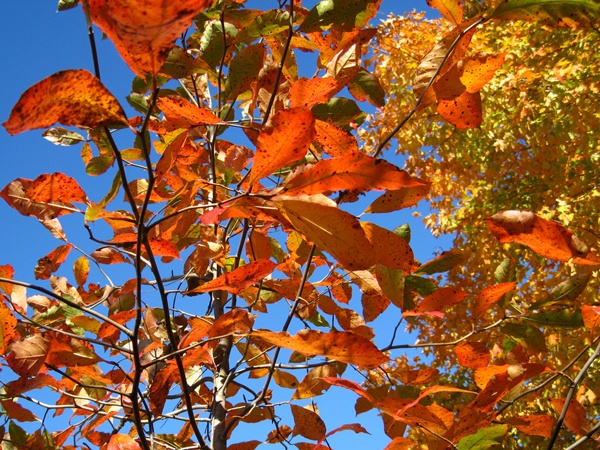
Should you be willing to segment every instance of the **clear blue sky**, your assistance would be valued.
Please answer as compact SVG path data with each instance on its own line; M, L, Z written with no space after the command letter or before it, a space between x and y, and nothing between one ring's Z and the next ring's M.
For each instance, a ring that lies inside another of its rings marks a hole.
M79 68L93 72L92 62L84 17L80 9L56 13L57 0L26 0L19 2L4 2L0 22L0 52L3 68L0 72L0 122L7 120L13 106L28 87L59 70ZM0 189L15 178L34 179L42 173L62 172L76 179L95 202L101 199L108 190L114 175L114 169L101 177L89 177L84 172L84 165L79 155L81 146L63 147L53 145L41 137L42 130L30 131L11 137L0 127L0 150L2 154L0 169ZM33 282L33 270L38 260L62 243L51 236L35 219L21 216L0 199L0 265L10 264L16 269L16 279ZM332 388L326 401L320 400L319 405L324 417L340 415L340 423L327 425L329 430L344 423L360 422L371 431L372 436L360 435L347 431L333 442L346 442L346 448L383 448L390 440L383 435L381 421L373 413L355 418L353 413L356 396L339 388ZM130 116L136 115L128 107L124 97L129 94L133 74L121 60L109 41L99 41L101 34L96 33L103 83L121 102ZM412 246L418 259L425 261L436 251L451 249L450 239L435 240L424 228L421 222L412 217L408 211L389 214L381 225L391 229L410 220L413 233ZM73 214L60 219L71 241L91 253L97 245L88 241L81 216ZM437 13L428 8L425 0L384 0L379 15L374 24L391 12L398 14L415 9L427 11L431 18L438 17ZM276 0L261 0L260 7L277 7ZM268 430L259 432L253 439L264 439L271 426L267 425ZM390 155L385 155L402 168L402 159ZM77 255L72 254L64 267L69 268ZM303 6L310 7L315 1L305 1ZM424 204L419 210L427 211Z

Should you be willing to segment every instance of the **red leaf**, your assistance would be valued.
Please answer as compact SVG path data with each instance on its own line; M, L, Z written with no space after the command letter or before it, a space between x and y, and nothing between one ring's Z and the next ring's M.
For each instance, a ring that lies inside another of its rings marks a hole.
M359 152L358 143L355 136L349 132L337 126L321 120L315 120L316 141L320 144L324 152L333 157L339 157L351 152Z
M317 194L342 190L354 190L363 191L397 189L423 185L420 181L414 180L408 173L385 161L367 155L361 152L353 152L340 157L321 161L301 173L286 181L283 186L285 195Z
M110 440L107 445L107 450L141 450L141 448L137 441L136 441L131 437L127 435L118 433L111 436Z
M600 258L589 250L588 246L563 226L540 217L529 211L518 211L511 210L498 213L485 220L492 233L502 243L517 242L527 246L536 253L549 259L564 261L573 260L576 264L595 265L600 264Z
M87 196L76 181L72 178L58 172L51 174L43 174L37 177L26 191L26 195L32 202L41 203L61 202L63 203L75 201L84 203L88 202Z
M226 123L206 108L200 108L189 101L179 96L172 95L164 97L157 98L157 105L169 120L169 124L175 125L181 128L191 128L202 125L217 124L222 124Z
M592 427L590 421L587 417L586 410L576 399L572 399L568 407L564 422L571 432L577 435L586 435ZM551 399L552 406L560 415L565 405L566 399L556 399Z
M225 313L215 321L210 331L209 336L210 338L228 335L238 332L244 332L250 330L253 326L256 315L249 314L246 310L236 308Z
M39 82L25 91L13 109L9 119L3 125L9 134L14 135L31 129L46 128L58 123L69 126L81 126L93 128L119 123L128 126L127 119L123 110L116 98L106 89L99 80L90 73L84 70L65 70L57 73Z
M475 309L473 314L477 319L483 316L489 307L491 305L501 299L504 294L513 290L517 283L515 282L507 282L485 288L478 295L475 302Z
M285 332L261 331L249 332L252 337L257 337L271 344L296 351L304 355L311 356L317 355L324 356L330 359L355 365L362 368L375 368L387 361L388 357L378 349L370 340L350 332L335 332L324 333L314 330L301 330L295 336Z
M156 75L162 67L170 50L178 37L188 29L192 23L193 17L212 4L214 0L184 0L175 2L159 0L146 0L142 5L136 0L112 0L108 3L104 0L88 0L89 8L92 20L109 38L114 44L118 52L134 73L144 79L145 74Z
M540 414L542 415L523 415L504 419L504 422L513 426L525 434L542 436L547 438L551 438L554 425L554 421L552 417L548 415Z
M188 292L191 293L201 293L219 290L223 290L238 295L242 293L248 288L263 279L275 270L276 264L270 260L258 260L236 269L208 282L201 286Z
M315 120L312 112L299 108L280 111L273 116L259 134L254 161L248 182L250 185L280 169L303 158L310 144L315 139Z

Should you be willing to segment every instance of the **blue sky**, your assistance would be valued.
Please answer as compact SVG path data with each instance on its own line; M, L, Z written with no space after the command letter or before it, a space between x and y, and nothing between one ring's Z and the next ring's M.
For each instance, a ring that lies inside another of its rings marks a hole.
M93 71L92 61L84 18L80 8L57 13L55 0L28 0L19 2L5 2L0 19L0 53L4 66L0 73L0 84L2 91L0 98L0 122L7 120L13 106L27 88L46 77L60 70L75 68ZM86 176L80 155L81 145L66 147L55 146L41 137L42 130L30 131L11 137L0 127L0 150L2 154L0 169L0 189L15 178L34 179L42 173L62 172L76 179L93 201L99 201L109 189L115 169L100 177ZM16 269L16 279L33 282L33 270L38 260L62 243L51 236L34 218L21 216L0 199L0 265L10 264ZM373 414L353 418L353 412L356 396L339 388L332 388L326 400L318 403L325 418L344 412L342 422L328 424L329 431L342 424L361 421L374 435L355 435L351 432L345 432L347 448L382 448L390 441L382 433L381 421ZM100 41L101 33L96 33L103 84L121 101L129 116L138 115L128 107L125 98L130 92L133 74L121 60L109 41ZM434 252L451 248L450 238L434 239L418 219L413 218L410 211L401 211L376 219L379 224L390 229L407 222L411 223L413 234L412 246L418 259L424 262L431 258ZM82 217L74 214L60 218L69 239L90 253L97 245L87 240L87 232L82 228ZM390 11L398 14L415 9L427 11L431 18L439 16L427 6L425 0L384 0L378 17L374 21L374 25ZM388 154L384 156L402 168L403 163L400 158ZM275 0L262 0L261 7L278 7ZM79 255L73 254L64 266L68 268ZM256 439L264 439L268 430L259 434ZM308 7L315 3L304 0L303 6ZM389 334L395 322L387 325ZM418 209L426 213L426 204ZM372 216L365 219L376 221ZM64 273L69 277L70 269ZM380 327L386 324L375 323Z

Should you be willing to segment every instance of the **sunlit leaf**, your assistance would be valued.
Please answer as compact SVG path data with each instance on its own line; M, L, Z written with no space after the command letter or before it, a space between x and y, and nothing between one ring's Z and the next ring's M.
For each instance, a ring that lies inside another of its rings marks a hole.
M491 427L478 430L474 435L468 436L461 439L458 444L458 450L486 450L493 446L498 445L500 440L508 431L508 425L496 425Z
M550 25L575 27L580 25L587 26L596 24L600 18L600 5L593 0L564 0L560 1L552 0L508 0L500 3L489 17L498 20L516 20L541 21Z
M553 260L566 261L573 259L576 264L595 265L600 264L600 258L589 250L586 244L561 225L542 218L529 211L502 211L485 220L488 226L496 238L502 243L516 242L528 246L536 253Z
M586 435L592 426L587 416L585 409L578 400L572 399L568 407L564 422L571 432L577 435ZM556 398L552 398L551 403L556 412L560 414L564 408L566 403L566 399Z
M193 17L212 4L212 0L186 0L175 2L165 2L161 0L150 0L144 3L144 8L139 8L136 0L119 0L108 2L101 0L88 0L89 8L92 20L109 38L114 44L118 52L135 74L143 78L145 74L156 75L160 70L170 50L174 45L175 40L191 26Z
M414 178L417 181L423 182L422 184L403 188L396 190L389 190L375 200L365 211L365 213L384 213L391 212L410 207L415 205L422 199L426 197L430 190L431 184L432 183Z
M436 8L445 19L455 24L459 24L462 22L463 12L463 8L462 1L456 0L427 0L427 4L432 8Z
M554 426L554 419L548 415L541 414L539 415L521 415L504 419L505 422L514 427L525 434L542 436L548 438L550 438L552 434L552 430Z
M294 418L295 425L293 431L294 435L300 435L308 439L318 440L326 435L326 428L325 424L318 414L309 407L303 407L291 404L292 414Z
M387 356L383 353L370 341L353 333L332 331L326 334L316 330L301 330L295 336L285 332L275 332L259 330L251 332L250 335L277 346L293 350L307 356L325 356L326 358L355 365L362 368L374 368L389 360Z
M482 317L490 306L501 299L505 294L513 290L516 285L516 282L507 282L488 287L479 292L475 301L476 303L473 315L477 318Z
M455 347L454 351L460 364L465 367L475 369L487 366L490 360L490 352L484 342L463 342Z
M416 316L426 314L443 318L444 314L441 310L446 307L451 306L463 300L467 295L467 293L459 289L445 287L436 290L431 294L426 297L419 303L415 309L403 312L403 316Z
M382 0L358 0L349 4L341 0L323 0L310 10L309 14L301 25L299 30L306 33L314 32L314 31L331 29L341 31L350 31L364 27L372 17L374 17Z
M50 338L40 334L34 334L13 343L11 348L11 352L7 359L10 368L17 374L24 377L33 377L37 375L44 363L50 347Z
M69 126L80 126L94 128L114 124L129 125L123 109L115 98L96 77L84 70L66 70L55 74L39 82L24 92L12 111L9 120L3 123L7 132L12 135L25 131L40 128L46 128L57 123Z
M320 120L315 121L316 140L323 150L326 153L333 157L339 157L349 153L358 152L358 143L355 136L349 132L333 124Z
M38 176L28 188L25 193L27 198L36 203L51 203L55 202L64 203L76 201L77 202L87 203L87 197L85 193L74 179L61 173L57 172L52 174L45 174Z
M339 91L338 83L334 78L328 77L326 78L311 78L313 79L301 78L291 85L289 92L291 108L302 107L309 109L317 104L327 102L335 92Z
M224 274L217 278L206 283L190 292L195 293L209 292L217 290L224 290L239 295L249 287L259 282L272 272L277 264L270 260L259 260L247 264L232 271Z
M136 441L131 437L124 434L118 433L112 435L107 445L107 450L141 450L141 448L137 441Z
M17 332L17 321L14 314L3 301L0 301L0 354L5 355L12 343L20 338L20 336Z

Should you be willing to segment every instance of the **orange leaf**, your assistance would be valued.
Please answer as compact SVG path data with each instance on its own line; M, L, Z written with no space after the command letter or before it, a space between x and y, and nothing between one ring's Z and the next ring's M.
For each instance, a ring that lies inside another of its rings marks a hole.
M427 0L427 4L432 8L436 8L445 19L457 25L461 23L463 15L463 10L462 1L456 0Z
M365 211L365 213L384 213L396 211L405 208L411 207L415 205L429 193L431 185L431 183L427 181L423 181L416 178L413 179L422 183L423 184L403 188L396 190L389 190L375 200Z
M7 264L7 265L0 266L0 277L7 279L13 280L14 273L14 269L11 265ZM13 284L6 282L0 282L0 288L6 295L10 297L12 293L13 289Z
M584 321L585 327L589 332L593 334L596 330L596 329L600 324L600 307L594 307L587 305L582 305L582 316Z
M219 290L223 290L238 295L245 291L249 287L257 283L271 273L272 273L277 264L269 260L259 260L247 264L232 271L224 274L217 278L208 282L201 286L188 292L201 293Z
M107 450L141 450L141 448L137 441L136 441L131 437L127 435L118 433L111 436L110 440L107 445Z
M401 370L395 370L392 372L392 376L402 383L410 385L419 385L426 384L432 381L437 378L440 374L439 370L434 368L427 369Z
M455 353L460 364L465 367L475 369L487 366L490 360L490 353L486 345L482 342L462 342L454 348Z
M136 0L112 0L108 3L104 0L88 0L91 19L109 38L114 44L118 52L134 73L144 79L145 74L156 75L162 67L177 38L190 27L195 16L213 3L213 0L183 0L174 2L159 0L148 0L141 4Z
M172 257L177 259L181 259L179 256L179 252L173 244L169 241L165 239L159 238L148 238L149 242L152 253L156 256L165 256Z
M401 269L406 273L410 273L414 260L414 256L412 250L408 244L403 238L392 232L379 226L369 222L359 222L364 231L367 238L374 248L378 262L389 268Z
M481 98L479 92L473 93L466 91L457 97L450 100L440 99L438 103L437 112L446 120L460 129L471 128L479 128L482 118L482 111Z
M310 406L306 407L302 407L297 405L290 404L295 424L293 431L294 435L300 435L311 440L318 440L326 435L326 425L316 412L310 409Z
M511 425L524 433L530 435L536 435L550 438L552 434L552 430L554 426L554 420L550 415L523 415L504 419L504 422Z
M517 283L515 282L507 282L485 288L477 295L475 309L473 313L474 317L479 318L483 316L489 307L491 305L501 299L503 295L513 290Z
M50 339L42 334L34 334L18 341L12 344L11 351L7 359L9 365L15 373L23 377L33 377L37 375L44 363L50 346Z
M39 420L33 413L19 404L11 400L5 400L0 402L7 415L11 420L15 420L17 422L31 422Z
M529 211L520 211L511 210L500 212L485 220L492 233L502 243L517 242L527 246L536 253L549 259L565 261L573 260L576 264L595 265L600 264L600 258L589 251L587 245L561 225L542 218Z
M262 443L260 441L252 440L254 441L250 441L241 443L231 444L227 446L227 450L252 450L256 449L256 447Z
M340 157L321 161L285 182L283 186L285 195L315 194L343 190L354 190L363 191L397 189L422 185L422 183L411 178L409 174L390 163L367 155L361 152L353 152Z
M87 203L88 199L84 191L74 179L63 174L63 173L56 172L52 174L42 174L35 179L29 188L27 188L25 194L33 202L41 203L60 202L64 203L73 201Z
M321 120L315 120L316 141L320 144L325 152L331 156L338 157L348 153L358 151L358 143L355 136L349 132L337 126Z
M20 338L16 328L17 324L17 320L12 311L4 302L0 300L0 354L5 355L9 347L12 343Z
M334 360L354 365L361 368L375 368L387 361L388 357L378 349L372 342L365 338L350 332L335 332L324 333L314 330L302 330L293 336L286 332L255 331L248 334L271 344L296 351L307 356L319 355Z
M321 450L322 446L320 444L328 437L339 432L348 430L353 431L358 434L359 433L363 433L370 434L366 429L359 424L346 424L341 426L330 432L318 441L318 442L313 449L318 448L316 449Z
M98 262L102 264L108 264L125 263L129 262L123 255L113 248L106 247L97 250L92 253L91 256L93 258Z
M280 111L273 116L259 134L254 161L248 183L251 185L281 168L302 159L305 155L310 143L315 139L315 120L312 112L299 108Z
M65 70L57 73L39 82L24 92L12 110L9 120L2 124L10 135L14 135L31 129L46 128L58 123L69 126L81 126L93 128L119 123L128 126L127 119L123 110L116 98L106 89L99 80L90 73L84 70Z
M222 120L207 109L200 108L189 101L179 96L173 95L157 98L157 105L168 119L176 120L178 127L191 128L201 125L214 124L225 124Z
M506 53L496 54L489 54L482 52L475 55L472 55L457 64L460 66L462 73L460 80L468 92L474 93L478 91L487 83L492 79L494 74L503 64L505 59Z
M250 330L253 326L256 315L249 314L246 310L236 308L225 313L215 321L210 331L209 336L210 338L228 335L238 332L244 332Z
M445 287L436 290L430 295L424 298L415 309L403 312L403 316L416 316L426 314L438 317L444 317L444 313L440 312L441 309L445 307L451 306L463 300L467 295L467 293L458 289Z
M417 443L409 439L402 437L395 437L385 448L384 450L409 450L418 445Z
M39 259L34 271L35 278L44 280L50 278L51 274L58 270L60 266L66 259L71 249L71 245L67 244L58 247L53 251L44 257Z
M358 220L350 214L337 208L335 202L323 196L302 196L291 199L286 196L279 196L272 199L296 230L305 235L307 239L315 243L319 248L328 252L343 266L347 269L355 270L366 269L376 263L376 256L373 248L362 229Z
M327 377L334 377L336 374L335 369L331 366L327 365L327 366L316 367L309 371L308 373L300 383L297 388L297 389L292 398L293 400L298 399L310 398L321 395L325 391L329 389L331 385L322 380Z
M572 399L568 407L564 422L571 432L577 435L586 435L591 428L590 420L587 417L585 408L575 399ZM565 405L566 399L551 399L552 406L560 415Z
M309 109L315 105L321 103L325 103L339 90L338 83L334 78L328 77L326 78L312 78L314 79L301 78L292 84L289 91L291 108L302 107Z

